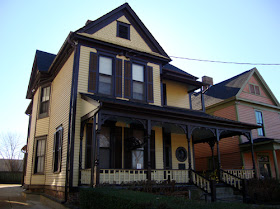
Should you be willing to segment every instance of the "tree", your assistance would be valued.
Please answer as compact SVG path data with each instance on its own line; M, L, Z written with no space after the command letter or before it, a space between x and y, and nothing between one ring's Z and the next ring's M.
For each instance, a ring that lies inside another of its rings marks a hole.
M20 171L20 170L22 166L22 162L23 154L21 151L21 147L23 146L22 141L22 136L20 135L21 134L8 132L9 133L2 133L0 136L0 157L2 157L4 161L6 168L9 171Z

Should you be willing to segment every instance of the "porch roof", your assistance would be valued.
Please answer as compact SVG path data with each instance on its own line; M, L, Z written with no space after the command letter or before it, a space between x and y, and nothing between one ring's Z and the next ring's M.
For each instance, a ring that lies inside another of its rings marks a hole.
M154 121L175 123L182 125L191 125L209 128L213 128L226 129L227 132L224 133L223 138L228 136L239 135L240 132L247 132L251 130L259 127L258 125L239 122L207 114L201 111L187 109L174 107L160 106L153 105L137 102L105 97L89 94L81 93L81 98L89 102L102 102L102 110L105 110L113 112L119 116L130 114L136 117L144 119L149 119Z
M261 137L253 140L254 150L257 151L275 150L280 150L280 139L270 138L265 137ZM246 142L239 145L242 151L246 151L250 150L250 143L248 142Z

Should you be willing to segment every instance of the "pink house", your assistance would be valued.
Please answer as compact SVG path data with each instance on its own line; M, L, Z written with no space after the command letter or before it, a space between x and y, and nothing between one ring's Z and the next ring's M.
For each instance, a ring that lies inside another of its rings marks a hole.
M209 84L205 86L204 93L206 112L213 115L243 122L257 124L262 127L258 129L252 130L253 145L255 162L256 175L260 178L270 177L279 179L280 155L280 107L279 103L262 77L256 68L254 68L213 86L213 79L203 76L203 82ZM253 165L250 142L243 136L235 136L220 141L220 151L221 167L224 169L252 169ZM213 162L211 155L211 150L207 143L195 145L195 153L196 169L201 171L213 169ZM214 161L216 158L217 153L214 152Z

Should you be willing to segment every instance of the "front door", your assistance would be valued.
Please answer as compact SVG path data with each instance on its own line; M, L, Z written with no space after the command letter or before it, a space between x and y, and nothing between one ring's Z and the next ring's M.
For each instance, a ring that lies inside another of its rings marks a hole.
M172 160L171 153L172 155L171 148L171 133L169 133L163 132L163 136L164 152L164 169L172 169Z
M259 168L260 178L262 179L266 178L270 178L271 176L271 171L270 167L269 156L265 155L259 155L258 158L258 162Z

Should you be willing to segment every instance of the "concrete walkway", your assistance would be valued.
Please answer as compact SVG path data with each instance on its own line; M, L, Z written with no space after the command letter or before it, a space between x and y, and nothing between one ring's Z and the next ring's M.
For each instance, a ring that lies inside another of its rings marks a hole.
M21 185L11 184L0 184L0 209L28 209L50 209L52 208L45 205L43 205L40 201L40 195L28 195L28 198L24 197L22 193L23 189L22 189Z

